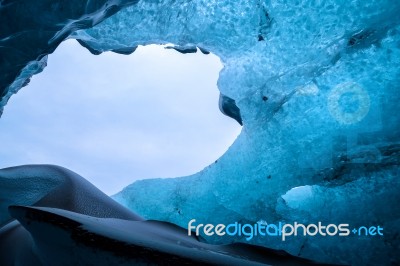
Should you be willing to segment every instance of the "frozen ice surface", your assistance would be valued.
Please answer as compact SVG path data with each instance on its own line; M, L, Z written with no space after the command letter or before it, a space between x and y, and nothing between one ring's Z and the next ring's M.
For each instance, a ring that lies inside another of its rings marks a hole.
M238 265L312 265L312 261L293 256L285 252L246 244L214 245L202 242L194 235L189 236L187 230L171 223L158 221L147 221L115 202L77 174L64 168L50 165L27 165L16 167L0 169L0 182L2 190L0 195L9 195L2 203L0 213L8 213L14 220L0 226L0 265L106 265ZM28 206L14 205L16 204L25 204Z
M139 45L173 43L180 52L191 52L195 46L218 55L224 64L218 83L220 92L234 101L244 126L241 134L227 152L214 164L191 176L172 179L159 179L139 181L129 186L113 198L146 218L172 222L185 227L192 218L203 222L220 223L265 221L269 222L298 220L308 224L317 220L333 222L342 220L355 226L381 224L387 232L383 237L363 238L299 238L285 242L271 238L254 238L253 243L274 248L282 248L296 255L326 262L359 265L382 265L399 264L399 212L396 203L400 201L399 186L400 123L399 109L400 21L400 2L391 0L313 1L304 0L282 1L206 1L144 0L140 1L98 1L63 2L53 1L52 10L44 9L44 5L34 5L35 9L29 9L28 1L2 1L0 7L0 39L2 104L27 81L30 75L37 73L45 66L46 57L65 37L74 38L95 54L110 50L122 53L130 53ZM207 240L216 242L245 241L244 239L213 238ZM20 22L4 27L12 17L18 17ZM42 12L48 16L31 16L32 10L38 14ZM111 17L121 7L126 7Z
M0 205L0 226L10 220L10 216L7 209L10 205L34 205L38 206L60 208L79 213L96 217L111 217L132 220L143 220L142 218L121 206L82 177L75 173L65 168L52 165L27 165L0 169L0 194L1 198Z

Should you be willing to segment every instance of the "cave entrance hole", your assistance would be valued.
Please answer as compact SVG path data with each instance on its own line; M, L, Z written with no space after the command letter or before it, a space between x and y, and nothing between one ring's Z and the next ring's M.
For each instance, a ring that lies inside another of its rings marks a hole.
M218 108L219 93L216 84L222 65L218 57L212 54L206 55L199 52L185 55L158 45L141 46L131 55L121 55L109 52L94 56L74 40L67 40L60 45L54 53L49 56L48 65L41 74L34 76L30 84L11 98L0 120L0 135L3 145L0 151L0 168L24 164L54 164L66 167L80 174L109 195L115 193L136 180L149 178L185 176L199 171L219 158L234 141L242 129L234 120L223 115Z

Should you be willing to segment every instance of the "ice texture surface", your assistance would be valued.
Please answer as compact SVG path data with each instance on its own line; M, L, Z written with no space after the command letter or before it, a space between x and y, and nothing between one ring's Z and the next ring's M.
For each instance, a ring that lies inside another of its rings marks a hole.
M398 219L400 215L394 203L400 200L398 172L400 135L399 98L399 3L392 1L214 1L175 2L167 1L158 3L142 1L88 30L75 32L73 36L102 51L117 47L134 46L150 43L173 43L182 47L198 46L219 55L224 64L218 83L221 93L234 100L240 112L244 127L240 136L224 156L201 172L188 177L137 181L113 198L147 218L169 221L185 227L192 218L205 223L255 222L262 220L269 222L348 223L352 226L370 226L379 224L388 229L384 237L366 238L339 238L297 237L284 242L276 238L255 237L251 242L264 246L284 249L294 254L327 262L360 265L388 264L399 261ZM246 240L222 237L205 239L219 243ZM298 192L293 194L294 187L299 187ZM302 210L310 210L311 216Z
M202 242L194 235L189 236L186 230L169 222L147 221L115 202L77 174L64 168L50 165L29 165L10 168L0 169L2 188L19 183L18 189L14 189L14 198L10 197L1 205L7 205L8 213L15 220L0 226L0 265L29 265L34 266L49 265L240 265L313 265L312 261L296 257L285 252L245 244L213 245ZM25 194L19 193L25 185ZM27 206L13 205L17 203L27 204ZM37 190L41 191L43 195L38 195ZM1 214L5 211L0 209Z
M0 227L10 219L7 208L12 205L33 205L47 207L62 208L67 210L96 217L110 217L131 220L144 220L124 207L123 207L110 198L82 177L75 173L65 168L52 165L27 165L0 169L0 193L1 197L0 208Z
M313 1L304 0L282 1L219 1L143 0L125 8L97 25L103 19L113 12L105 14L105 2L114 4L116 10L128 3L123 1L89 1L94 7L88 13L82 5L52 1L69 7L79 15L42 9L52 20L32 18L36 23L27 24L27 14L22 9L16 14L12 8L28 1L1 1L0 20L8 20L3 14L12 14L24 22L10 26L11 32L1 23L0 51L4 54L0 62L7 75L0 80L4 89L2 104L25 83L27 77L40 71L45 66L45 55L52 51L61 40L67 37L76 39L95 55L109 50L129 54L139 45L173 43L178 51L191 52L197 47L218 55L225 64L218 81L219 92L235 101L244 127L241 134L227 152L214 164L191 176L172 179L159 179L139 181L129 186L113 198L146 218L168 221L185 227L190 219L211 223L254 222L262 220L272 223L280 221L312 223L323 221L331 223L344 222L356 226L382 225L385 229L384 237L362 238L338 238L298 237L286 242L272 238L253 238L252 243L274 248L281 248L295 255L327 262L357 265L399 265L399 203L400 105L399 83L400 47L400 2L391 0ZM208 238L215 242L245 241L244 239ZM53 25L50 38L44 25ZM37 26L31 31L24 31L27 25ZM13 49L24 51L23 56ZM40 13L40 4L36 10Z
M222 94L220 94L219 99L219 108L222 113L234 119L241 125L243 125L241 116L240 111L240 110L237 106L234 100Z

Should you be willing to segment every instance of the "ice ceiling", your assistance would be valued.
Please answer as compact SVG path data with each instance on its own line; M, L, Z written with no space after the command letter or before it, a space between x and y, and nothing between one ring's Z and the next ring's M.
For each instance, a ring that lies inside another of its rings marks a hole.
M398 263L400 220L399 168L400 142L399 90L400 36L400 2L388 0L376 1L300 1L114 1L40 1L34 4L29 1L0 1L0 52L2 105L6 105L7 99L45 66L46 57L64 38L74 38L95 54L110 50L126 54L133 52L138 45L174 43L181 52L190 52L197 46L205 52L210 51L219 56L224 64L218 83L219 90L224 95L234 100L244 126L242 133L229 150L214 164L194 175L180 178L147 180L134 183L115 196L116 200L147 218L172 222L184 227L193 218L205 222L218 223L267 221L273 223L278 221L312 223L318 222L337 223L345 222L355 226L379 224L386 229L383 237L353 237L345 238L297 237L286 243L272 238L258 238L253 240L253 244L285 250L295 255L324 262L366 265ZM229 242L234 240L220 238L207 241Z

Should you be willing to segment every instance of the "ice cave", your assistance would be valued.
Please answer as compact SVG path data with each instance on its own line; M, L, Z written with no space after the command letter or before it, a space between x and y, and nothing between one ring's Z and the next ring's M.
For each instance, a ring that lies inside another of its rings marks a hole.
M221 111L243 125L241 134L224 155L198 173L183 177L142 180L129 185L111 198L104 194L79 175L61 166L45 165L11 166L0 170L0 265L295 265L327 264L340 265L400 265L400 106L399 81L400 49L400 2L392 0L254 0L250 1L120 0L63 1L59 0L0 0L0 7L0 106L4 107L11 96L28 84L31 77L41 72L46 66L47 57L66 39L75 39L94 55L109 51L131 55L139 45L172 43L180 53L211 52L220 58L224 66L218 78ZM303 231L297 235L281 230L286 239L271 235L255 234L259 228L280 224L291 230L297 225L324 225L326 233L299 226ZM219 235L215 226L215 234L209 234L211 226L200 230L200 235L189 233L200 225L259 225L240 234ZM247 237L249 230L253 230L254 238ZM339 233L340 226L347 229Z

